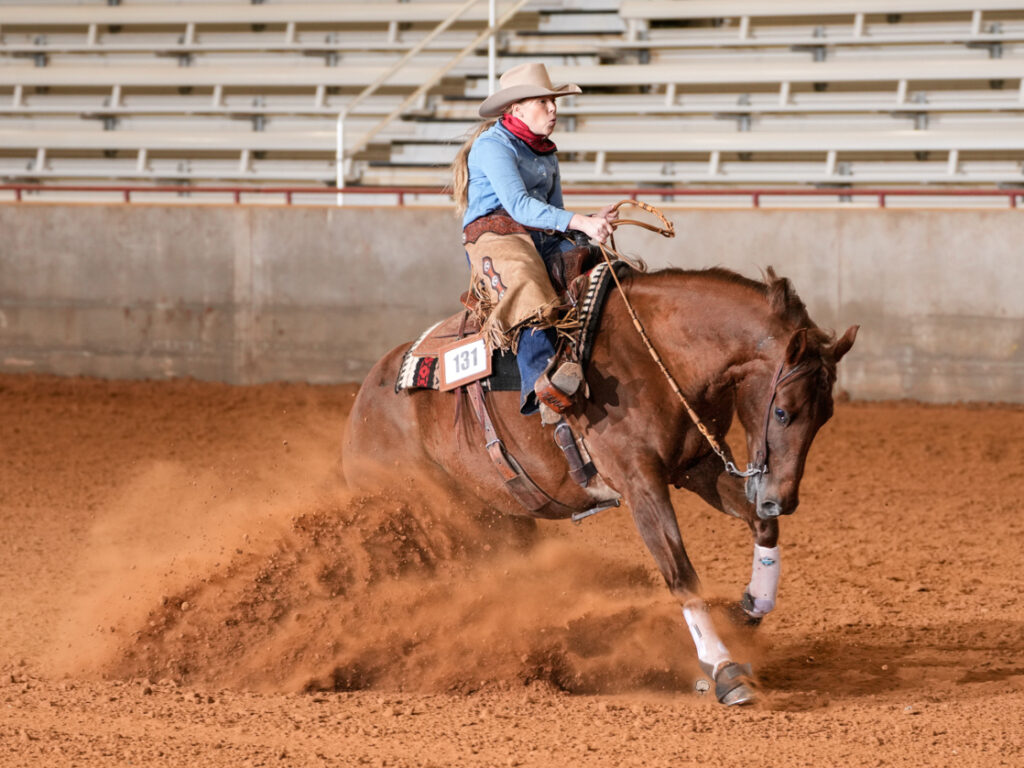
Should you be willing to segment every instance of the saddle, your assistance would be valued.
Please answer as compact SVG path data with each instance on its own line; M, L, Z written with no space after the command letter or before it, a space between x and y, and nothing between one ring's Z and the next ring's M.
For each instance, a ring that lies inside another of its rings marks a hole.
M554 259L548 266L549 275L554 289L559 296L567 295L576 283L577 279L588 272L603 260L600 249L589 244L577 246L569 251L562 253L560 259Z
M468 290L461 295L460 301L467 311L458 312L435 325L416 341L410 351L416 357L437 357L443 348L461 338L479 333L481 329L481 315L477 298ZM560 259L554 259L548 266L549 276L556 293L563 298L560 315L563 315L577 305L584 282L578 279L602 261L600 251L589 245L576 247L562 254Z
M532 481L514 457L508 454L494 428L484 391L519 390L519 378L513 355L494 351L491 377L473 382L456 390L467 392L473 411L486 435L486 448L512 496L527 509L535 512L543 508L553 517L571 517L575 521L612 506L618 506L618 496L597 473L582 440L575 435L563 418L555 424L554 439L565 457L572 480L604 499L586 511L571 509L549 496ZM613 268L603 261L595 265L595 253L588 247L579 247L565 253L558 272L559 282L569 281L559 292L564 298L562 317L571 316L569 339L564 346L571 358L583 368L589 358L604 299L613 283L611 269L619 270L629 268L624 262L614 262ZM427 388L439 389L438 360L442 350L461 338L479 332L481 320L469 295L462 296L466 308L429 328L413 343L403 358L395 385L396 394L405 389Z

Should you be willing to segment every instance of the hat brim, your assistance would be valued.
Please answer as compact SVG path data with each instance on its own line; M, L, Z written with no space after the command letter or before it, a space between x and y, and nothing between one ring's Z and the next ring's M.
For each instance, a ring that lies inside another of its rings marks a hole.
M553 89L547 89L537 85L523 84L500 89L483 101L479 108L479 116L484 117L498 117L508 105L525 99L548 96L557 97L583 93L580 87L574 84L566 84Z

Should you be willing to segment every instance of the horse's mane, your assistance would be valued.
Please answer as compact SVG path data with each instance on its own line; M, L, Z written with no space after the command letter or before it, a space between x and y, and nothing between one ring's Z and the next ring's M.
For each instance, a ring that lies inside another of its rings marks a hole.
M806 306L793 287L789 278L778 276L773 267L769 266L763 272L762 280L753 280L725 267L712 267L700 270L686 270L671 268L659 271L663 273L703 277L744 288L763 298L774 316L779 318L789 329L807 329L807 343L809 348L820 354L835 342L835 334L827 330L819 328L809 316ZM829 365L831 361L824 355L823 360L827 368L834 370L834 364Z

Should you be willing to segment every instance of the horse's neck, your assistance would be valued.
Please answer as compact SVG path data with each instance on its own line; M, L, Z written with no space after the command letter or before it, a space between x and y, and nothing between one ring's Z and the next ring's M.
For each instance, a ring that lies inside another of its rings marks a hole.
M698 273L675 273L635 283L637 311L649 329L652 340L672 370L689 383L688 387L696 395L701 388L707 392L718 392L762 371L770 358L778 354L780 330L778 319L773 317L764 299L742 286L717 281Z

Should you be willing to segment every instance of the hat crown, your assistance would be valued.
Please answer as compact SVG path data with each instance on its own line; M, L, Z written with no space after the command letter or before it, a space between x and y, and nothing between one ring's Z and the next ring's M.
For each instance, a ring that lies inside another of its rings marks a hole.
M501 77L499 83L502 89L517 86L529 85L549 90L554 90L545 64L537 62L527 62L507 70Z
M528 62L509 69L500 77L500 88L485 99L478 110L481 117L497 117L511 104L528 98L557 97L582 93L578 85L568 84L557 87L552 86L549 74L544 64L539 62Z

